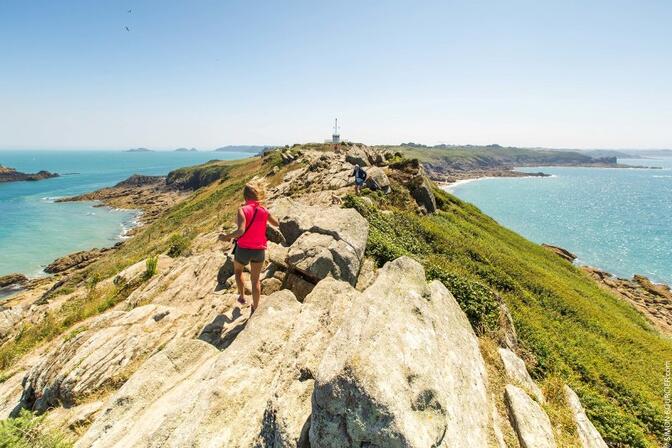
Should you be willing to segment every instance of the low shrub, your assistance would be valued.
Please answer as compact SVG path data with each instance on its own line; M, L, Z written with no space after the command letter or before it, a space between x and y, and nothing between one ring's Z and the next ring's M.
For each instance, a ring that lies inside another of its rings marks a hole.
M145 279L148 279L156 275L158 266L158 256L151 256L147 258L146 263L146 267L144 275Z
M187 255L191 243L191 239L181 233L176 233L171 236L169 243L169 248L167 252L167 255L173 258L178 257L182 255Z

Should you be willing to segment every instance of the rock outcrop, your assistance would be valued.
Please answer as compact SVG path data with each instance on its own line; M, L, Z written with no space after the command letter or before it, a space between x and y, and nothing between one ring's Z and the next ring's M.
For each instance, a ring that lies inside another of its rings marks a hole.
M289 247L286 262L290 269L299 272L315 283L328 276L346 281L354 286L358 276L368 237L368 222L354 210L335 207L325 208L305 205L287 198L276 201L271 210L280 222L280 229Z
M564 390L568 405L572 413L575 422L580 443L582 448L607 448L607 445L602 438L600 434L588 418L578 396L569 386L565 385Z
M80 269L92 263L100 257L104 251L99 249L93 249L89 250L83 251L73 253L57 259L44 268L44 272L52 274L59 273L73 269Z
M21 285L27 283L29 279L25 275L17 273L13 273L15 274L11 274L0 276L0 289L11 286L16 285Z
M258 310L222 351L203 341L177 337L145 361L120 389L108 399L88 431L77 443L78 447L212 446L343 447L433 446L486 446L490 429L487 398L485 388L485 371L473 330L449 292L438 282L426 284L421 266L410 259L399 259L380 270L373 285L361 293L345 282L328 277L318 283L302 304L286 289L264 297Z
M317 371L310 430L311 447L374 447L487 446L489 426L487 399L485 369L476 337L466 317L451 294L437 280L427 286L422 266L407 258L402 258L388 264L380 271L375 281L354 304L346 321L329 345Z
M366 186L373 190L380 190L385 193L389 193L391 191L390 182L387 176L382 168L376 167L371 167L367 172Z
M540 405L527 395L527 393L518 387L508 384L505 389L506 399L512 424L515 430L522 448L555 448L556 445L551 424L547 415Z
M558 246L550 245L551 244L542 243L541 246L550 251L569 262L572 263L576 260L577 256L571 252L565 249Z
M23 381L23 392L20 407L28 408L41 413L51 407L62 405L69 406L74 404L117 379L124 379L125 369L173 337L177 328L176 321L180 316L178 311L155 305L147 305L128 312L105 313L86 326L79 327L66 336L40 359Z
M542 392L538 385L533 381L528 372L524 361L520 358L512 351L506 348L499 348L498 351L504 366L505 371L510 381L514 382L533 396L541 404L546 403Z

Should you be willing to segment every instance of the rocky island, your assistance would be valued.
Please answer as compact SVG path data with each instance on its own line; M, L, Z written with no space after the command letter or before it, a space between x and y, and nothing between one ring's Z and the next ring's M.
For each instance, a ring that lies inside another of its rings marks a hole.
M124 152L135 153L150 152L154 152L154 151L147 148L142 147L140 148L132 148L124 151Z
M59 177L59 174L46 171L43 170L36 173L25 173L19 172L12 168L10 168L0 165L0 183L4 182L25 181L34 181L46 179L55 177Z

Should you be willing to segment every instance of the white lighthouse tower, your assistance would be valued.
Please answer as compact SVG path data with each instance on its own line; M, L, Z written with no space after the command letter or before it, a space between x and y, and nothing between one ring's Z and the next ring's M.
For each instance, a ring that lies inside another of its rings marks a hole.
M332 136L332 143L335 144L335 145L340 143L340 137L338 124L338 120L336 117L335 121L334 128Z

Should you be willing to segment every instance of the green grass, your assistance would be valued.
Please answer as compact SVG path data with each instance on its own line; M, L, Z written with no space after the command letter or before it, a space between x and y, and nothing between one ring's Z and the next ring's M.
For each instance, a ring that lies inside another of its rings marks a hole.
M422 217L410 212L413 203L406 203L398 185L396 198L389 199L371 195L379 207L369 207L358 198L348 198L346 205L357 208L368 220L371 226L367 253L382 264L401 255L411 255L423 263L430 278L438 278L450 288L478 331L488 331L495 322L495 295L500 296L510 307L523 348L537 361L530 368L533 376L539 380L558 377L569 383L579 395L590 417L607 442L613 446L645 447L656 446L663 439L664 415L662 398L664 362L672 359L672 344L656 332L643 317L628 304L601 289L578 268L500 225L473 206L439 190L435 191L440 211L433 215Z
M0 448L69 448L73 446L64 435L55 430L46 428L43 422L43 417L37 417L26 410L22 410L20 414L17 418L9 419L0 421Z

